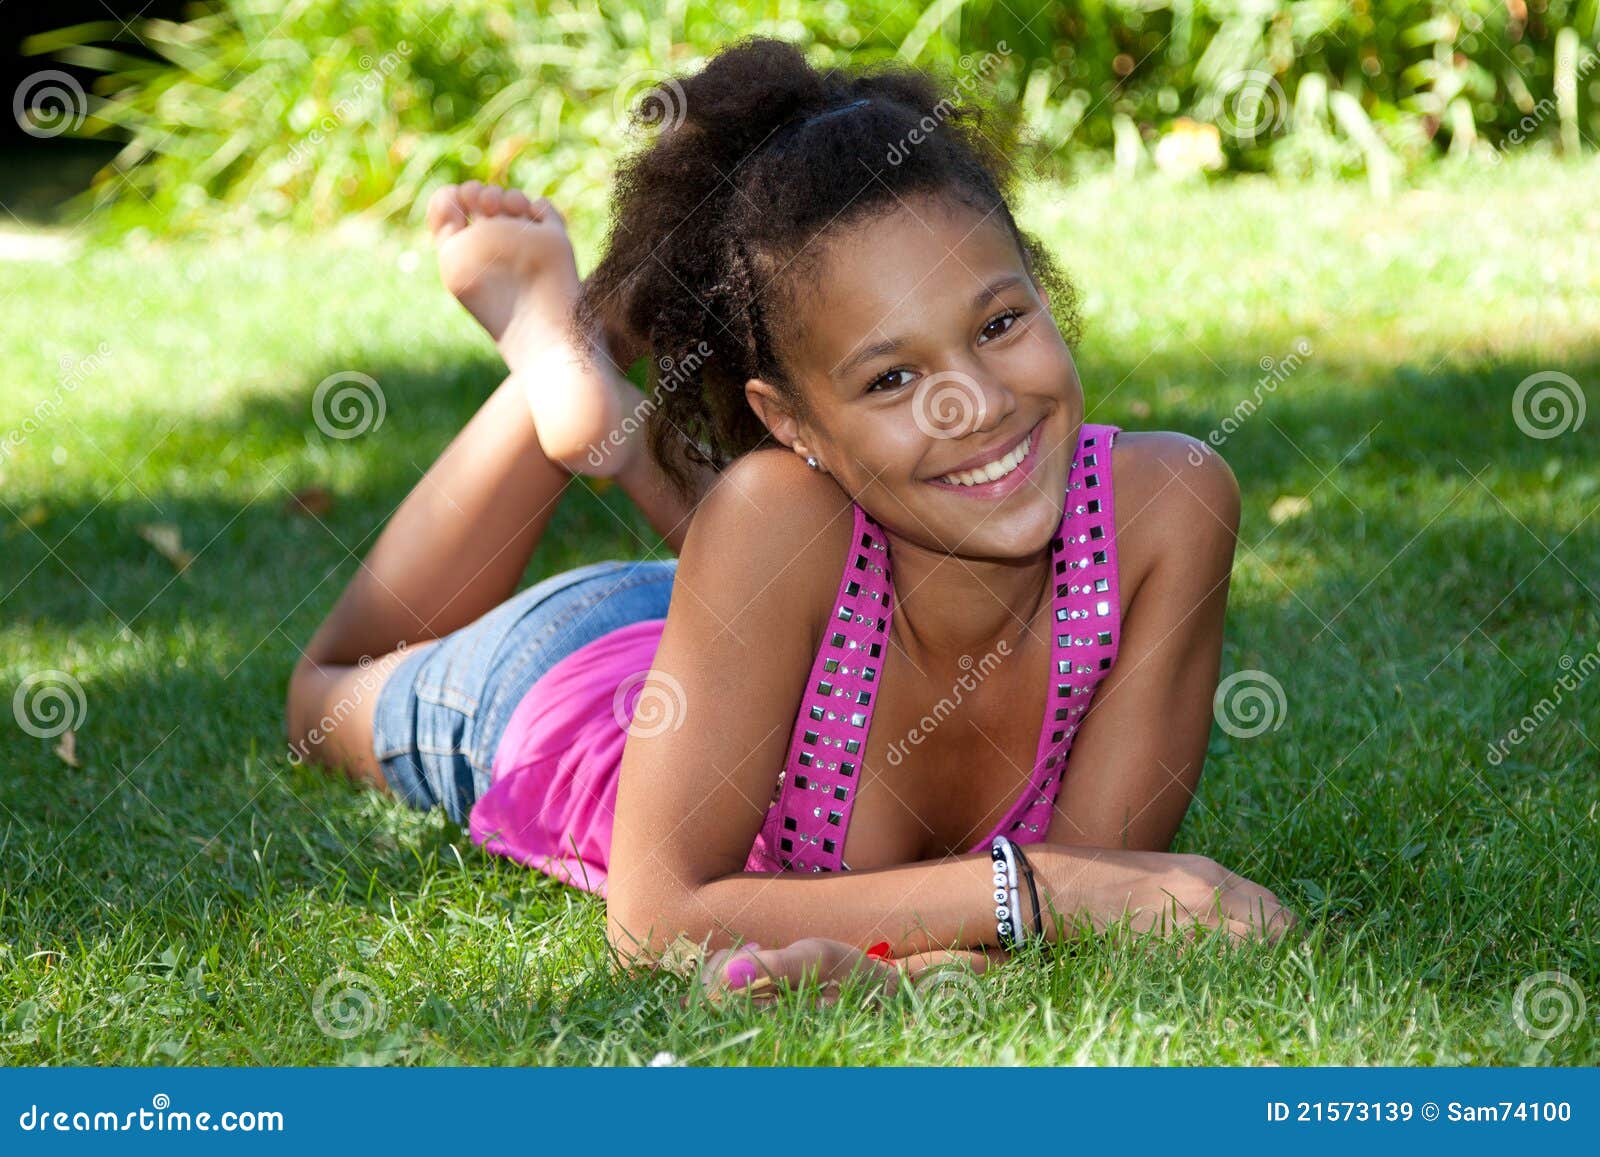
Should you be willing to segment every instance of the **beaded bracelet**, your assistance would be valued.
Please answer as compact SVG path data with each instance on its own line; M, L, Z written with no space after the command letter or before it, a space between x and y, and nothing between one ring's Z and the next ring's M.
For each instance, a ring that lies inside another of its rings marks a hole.
M999 942L1008 951L1014 948L1017 941L1017 929L1021 921L1017 866L1012 842L1004 836L997 836L991 848L991 859L994 866L993 876L995 912Z

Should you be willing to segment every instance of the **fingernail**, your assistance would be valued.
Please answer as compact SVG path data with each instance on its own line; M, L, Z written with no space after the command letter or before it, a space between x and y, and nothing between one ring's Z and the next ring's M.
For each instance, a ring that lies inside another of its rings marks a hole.
M758 972L755 962L747 957L740 957L728 963L725 968L725 974L730 988L741 988L750 984L755 978Z

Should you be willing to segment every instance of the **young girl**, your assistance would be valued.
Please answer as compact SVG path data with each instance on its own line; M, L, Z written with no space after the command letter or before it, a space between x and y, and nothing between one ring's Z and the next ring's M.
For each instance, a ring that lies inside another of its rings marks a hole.
M626 960L655 961L683 939L717 949L713 984L909 973L954 956L979 966L1029 934L1055 939L1130 916L1134 927L1278 937L1294 920L1272 893L1200 856L1168 854L1204 763L1239 509L1237 483L1222 460L1178 433L1126 433L1091 421L1066 339L1075 336L1074 291L1006 206L1011 174L974 113L954 108L929 75L903 70L818 73L784 42L748 39L658 93L663 131L619 170L608 249L589 281L580 284L562 219L550 203L473 182L439 192L428 207L446 285L495 338L511 372L396 512L292 675L287 718L296 748L421 808L442 807L487 847L607 897L609 942ZM679 558L586 565L515 591L567 481L578 472L617 479ZM649 353L652 393L646 400L615 369Z

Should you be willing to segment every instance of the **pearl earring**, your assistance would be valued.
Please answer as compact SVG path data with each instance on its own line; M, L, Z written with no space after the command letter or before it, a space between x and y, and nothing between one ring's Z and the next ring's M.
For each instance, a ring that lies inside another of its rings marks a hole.
M819 463L817 459L813 456L807 456L805 459L807 466L814 470L818 469Z

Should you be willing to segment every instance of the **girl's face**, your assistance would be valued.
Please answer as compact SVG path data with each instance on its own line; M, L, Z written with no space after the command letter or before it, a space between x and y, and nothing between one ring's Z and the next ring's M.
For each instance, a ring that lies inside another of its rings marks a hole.
M1085 410L1082 391L1071 356L1010 232L992 216L934 198L919 198L828 238L815 282L806 289L788 364L809 408L804 417L791 416L770 384L749 382L746 395L774 434L800 454L813 456L887 530L927 548L971 558L1025 558L1047 547L1061 519L1071 458Z

